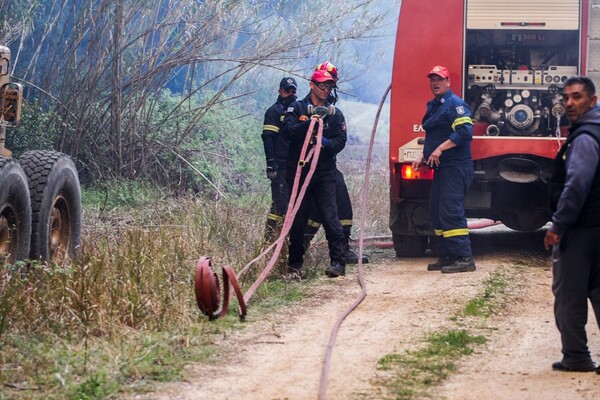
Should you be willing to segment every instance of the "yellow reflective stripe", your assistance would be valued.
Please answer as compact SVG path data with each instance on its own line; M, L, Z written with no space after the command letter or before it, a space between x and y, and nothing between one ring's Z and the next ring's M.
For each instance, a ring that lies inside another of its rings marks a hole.
M442 236L443 234L443 230L434 229L434 235L438 236Z
M343 226L351 226L353 223L354 222L350 219L343 219L345 220L340 220L340 224Z
M468 228L458 228L460 229L456 229L445 231L443 233L444 238L452 237L457 236L462 236L470 234Z
M264 131L270 131L276 133L278 133L280 129L278 126L272 125L264 125L263 128Z
M467 117L462 117L455 119L451 127L452 127L453 130L455 130L456 126L464 124L471 124L472 126L472 120L470 117L466 116Z
M320 228L321 224L322 223L316 222L314 221L309 219L307 225L316 228Z
M278 214L269 213L268 215L268 219L271 220L275 221L279 221L284 218L282 217L284 216L276 215Z

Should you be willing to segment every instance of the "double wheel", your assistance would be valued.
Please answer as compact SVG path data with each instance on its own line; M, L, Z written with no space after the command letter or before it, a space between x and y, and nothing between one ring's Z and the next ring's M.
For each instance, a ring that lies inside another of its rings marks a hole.
M0 157L0 256L8 263L26 259L43 260L59 263L75 258L80 246L82 218L81 193L77 171L70 157L62 153L53 151L32 151L24 153L18 160Z

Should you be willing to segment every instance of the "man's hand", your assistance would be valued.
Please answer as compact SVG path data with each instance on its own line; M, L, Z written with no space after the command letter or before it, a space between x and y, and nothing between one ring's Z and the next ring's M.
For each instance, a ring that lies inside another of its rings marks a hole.
M327 148L328 147L332 144L331 140L327 139L326 137L322 137L321 143L323 148Z
M559 243L560 239L559 235L554 232L550 230L548 230L544 238L544 246L546 250L550 250L552 246L553 246Z
M418 171L423 164L423 155L421 154L418 159L413 162L412 165L413 170Z
M277 175L277 171L278 167L276 161L271 159L267 161L267 165L266 174L268 179L272 180L276 179Z
M442 151L439 147L437 148L436 148L434 152L432 152L428 160L427 161L427 165L429 165L432 169L434 166L437 167L440 165L440 157L442 153Z

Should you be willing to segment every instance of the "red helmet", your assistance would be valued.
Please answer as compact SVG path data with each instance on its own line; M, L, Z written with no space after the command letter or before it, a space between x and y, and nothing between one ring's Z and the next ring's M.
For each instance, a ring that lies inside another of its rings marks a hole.
M336 80L330 72L325 70L315 70L311 77L311 81L318 82L331 82L335 88L336 86Z
M338 71L336 67L331 62L327 61L326 61L322 63L321 63L316 66L315 71L319 70L328 71L336 82L338 79Z

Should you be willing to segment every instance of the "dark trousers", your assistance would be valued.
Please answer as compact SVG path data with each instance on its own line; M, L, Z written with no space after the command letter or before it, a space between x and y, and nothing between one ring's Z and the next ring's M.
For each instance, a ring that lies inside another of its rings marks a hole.
M291 267L298 268L303 265L303 259L305 250L304 245L304 234L312 206L316 206L322 218L322 222L328 243L331 262L337 262L345 266L345 253L346 241L344 236L342 227L339 221L336 202L336 191L335 178L334 174L327 174L319 175L315 174L312 179L308 187L300 207L294 219L289 235L289 256L288 263ZM287 184L291 186L291 182Z
M435 171L430 194L429 204L431 220L435 233L439 238L439 252L441 256L453 256L472 257L472 252L464 206L464 198L473 179L473 165L444 166Z
M600 329L600 227L568 229L560 238L560 244L553 249L553 275L552 290L555 297L554 310L556 324L561 336L563 359L563 365L573 368L586 367L591 363L591 357L588 349L586 332L585 328L588 316L588 297L592 305L597 323Z
M285 168L279 168L276 178L271 181L271 195L272 201L269 213L267 219L267 236L270 236L278 232L278 227L283 223L283 219L287 210L289 199L289 190L286 178L286 172Z
M346 239L350 237L353 221L353 211L348 189L343 174L338 170L336 170L335 180L336 188L336 201L338 216L341 225ZM307 242L310 242L319 229L322 223L322 219L318 209L315 205L311 210L305 233Z

